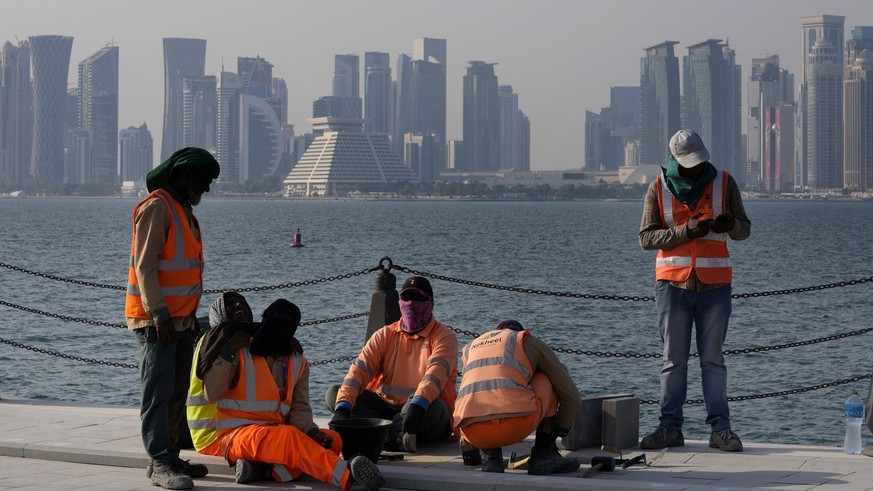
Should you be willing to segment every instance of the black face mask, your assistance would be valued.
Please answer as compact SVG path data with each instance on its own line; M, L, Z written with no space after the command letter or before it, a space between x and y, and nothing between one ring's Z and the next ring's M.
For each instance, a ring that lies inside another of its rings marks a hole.
M264 312L260 327L251 342L250 349L252 354L260 356L281 356L290 355L296 352L303 352L294 336L299 325L301 316L299 308L288 300L280 299L273 302Z

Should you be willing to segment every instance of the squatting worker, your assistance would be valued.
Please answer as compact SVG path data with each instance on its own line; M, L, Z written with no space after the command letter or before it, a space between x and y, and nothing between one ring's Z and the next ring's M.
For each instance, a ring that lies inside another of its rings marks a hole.
M400 319L378 330L371 336L350 368L341 385L328 388L325 398L329 409L334 411L333 421L353 417L375 417L394 421L383 449L391 451L415 452L419 442L441 441L452 435L451 419L456 397L455 383L457 378L458 345L455 334L433 316L433 291L428 279L414 275L405 281L399 294Z
M331 430L322 430L314 423L309 396L309 368L301 346L295 336L301 317L299 308L288 300L280 299L273 302L264 312L261 321L248 343L233 337L252 331L237 321L226 321L205 336L227 339L203 378L204 396L217 407L216 419L217 441L220 452L236 469L236 482L247 482L269 477L256 475L263 471L263 466L253 467L250 462L272 464L272 479L281 482L291 481L304 473L322 481L348 490L356 481L370 491L378 489L385 483L376 465L360 454L347 462L339 458L342 443L339 435ZM204 344L219 345L207 339ZM226 332L235 332L229 338Z
M639 235L640 244L644 250L657 250L655 295L664 359L660 377L661 393L661 413L658 428L640 441L641 448L654 449L684 445L683 410L687 389L687 367L690 354L693 325L696 332L696 345L701 369L703 393L707 411L706 422L712 427L708 446L725 451L742 451L741 439L732 431L727 396L727 374L723 352L731 310L732 270L726 240L744 240L750 236L751 223L744 210L738 185L727 171L719 171L709 161L710 155L700 136L692 130L681 129L670 139L668 165L647 190Z
M133 229L125 313L128 328L133 330L138 344L141 382L141 428L144 447L151 460L146 473L153 484L169 489L190 489L193 485L192 477L204 477L208 471L204 465L187 463L179 458L179 427L183 419L193 353L193 338L197 329L196 310L200 301L202 289L203 250L199 225L192 211L220 171L219 164L208 151L194 147L187 147L179 150L147 175L147 188L150 194L137 205L133 212Z
M581 396L567 369L559 360L551 348L527 331L516 320L503 320L495 329L483 334L464 347L462 357L463 372L454 413L455 424L460 428L462 454L466 465L481 465L484 472L505 472L501 447L519 442L535 431L535 441L530 455L528 474L539 475L576 471L580 463L575 459L563 457L555 444L556 438L567 434L581 405Z

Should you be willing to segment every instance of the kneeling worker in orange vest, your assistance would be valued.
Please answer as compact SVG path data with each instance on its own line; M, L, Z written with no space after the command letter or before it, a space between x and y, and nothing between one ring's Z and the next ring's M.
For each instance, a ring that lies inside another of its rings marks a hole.
M501 447L520 442L536 430L535 439L528 466L528 474L539 475L576 471L580 465L577 460L563 457L555 444L557 437L566 435L581 405L581 397L566 368L547 345L524 329L517 320L504 320L493 330L485 333L464 347L462 354L463 373L454 412L454 424L460 428L462 453L466 465L481 465L484 472L505 472Z
M219 448L229 462L241 461L273 464L272 476L277 482L289 481L303 473L348 490L355 481L371 491L380 489L384 482L377 465L361 455L347 462L339 458L342 443L338 434L330 430L322 430L314 423L309 398L309 369L300 344L294 335L300 322L300 312L297 306L287 300L281 299L274 302L264 311L262 321L252 337L250 344L236 349L229 343L222 348L219 356L205 374L203 381L205 399L217 406L215 423Z

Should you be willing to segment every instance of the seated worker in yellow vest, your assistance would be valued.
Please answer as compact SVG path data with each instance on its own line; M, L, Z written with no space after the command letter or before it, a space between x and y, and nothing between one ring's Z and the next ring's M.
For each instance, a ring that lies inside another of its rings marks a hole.
M222 349L227 345L234 351L248 345L259 324L254 324L252 311L244 296L234 291L228 291L220 294L210 307L208 319L209 330L199 339L196 347L192 366L187 403L187 421L193 445L199 453L224 457L217 440L216 417L217 409L215 404L207 401L203 392L203 378L208 370L219 356ZM257 465L239 458L236 464L235 479L237 483L271 479L272 465Z
M566 368L547 345L524 329L517 320L504 320L497 325L496 329L483 334L464 347L462 355L463 374L454 413L454 424L460 428L463 460L466 465L481 465L484 472L505 472L501 447L522 441L535 430L535 440L528 465L528 474L540 475L576 471L580 462L562 456L555 443L557 437L566 435L581 405L581 397Z
M309 368L299 342L294 336L300 322L300 309L288 300L278 299L267 308L248 345L237 347L228 342L203 376L203 391L206 401L216 404L216 442L222 455L240 471L240 462L272 464L272 478L283 483L305 474L348 490L356 482L371 491L380 489L384 482L377 465L359 454L347 462L339 458L342 443L338 434L330 430L322 430L314 423L309 398ZM231 331L224 323L213 331ZM235 331L252 331L243 325Z
M325 397L328 408L334 411L333 422L351 417L380 418L393 421L384 450L415 452L419 442L442 441L452 435L451 417L456 396L455 382L457 378L458 344L455 334L433 316L433 291L428 279L415 275L404 282L399 295L400 319L373 333L352 365L341 385L329 387Z

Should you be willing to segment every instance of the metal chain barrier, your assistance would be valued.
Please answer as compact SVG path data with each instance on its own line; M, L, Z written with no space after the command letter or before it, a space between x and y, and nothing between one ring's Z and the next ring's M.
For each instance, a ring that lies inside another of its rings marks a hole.
M281 284L264 286L248 287L232 290L239 292L256 292L298 287L346 279L362 275L368 274L381 269L381 265L370 268L340 275L325 277L317 279ZM109 285L66 278L30 270L0 262L0 267L23 273L63 282L79 285L101 288L119 290L127 290L126 286ZM210 289L204 290L203 294L211 294L222 293L230 289Z
M357 355L350 355L347 356L311 362L308 365L313 366L323 365L353 360L357 358Z
M23 311L63 320L67 321L83 323L93 325L110 327L127 329L127 326L122 324L116 324L74 317L58 314L48 312L3 301L0 301L0 305L5 306Z
M768 393L751 395L728 397L727 400L733 402L759 399L803 393L851 383L871 378L873 373L867 373L863 375L857 375L850 378L835 381L806 387ZM687 404L705 404L705 399L689 399L684 402ZM640 404L660 404L660 400L648 399L650 400L640 400Z
M299 326L307 326L316 325L334 322L352 319L367 316L369 315L369 311L354 314L350 314L343 316L318 320L303 322L300 323Z
M862 329L825 337L791 343L762 347L727 350L723 351L723 355L744 354L773 351L777 350L810 345L846 338L867 333L873 331L873 328ZM610 358L662 358L662 353L617 352L607 352L557 347L551 347L555 352L560 353ZM451 326L446 327L457 333L469 336L474 339L480 336L480 333L458 329ZM691 358L699 357L699 353L691 353Z
M514 287L456 278L412 269L404 266L391 264L390 268L409 274L417 276L423 276L440 280L455 283L512 292L551 296L588 299L593 300L646 301L654 301L654 296L648 296L604 295L554 291L548 290ZM764 297L794 293L807 292L861 284L873 281L873 276L865 278L813 286L770 291L749 293L731 294L732 299Z
M121 363L101 360L70 355L58 352L35 347L0 338L0 342L19 348L25 349L36 352L66 359L94 364L95 364L126 368L138 368L138 365Z

